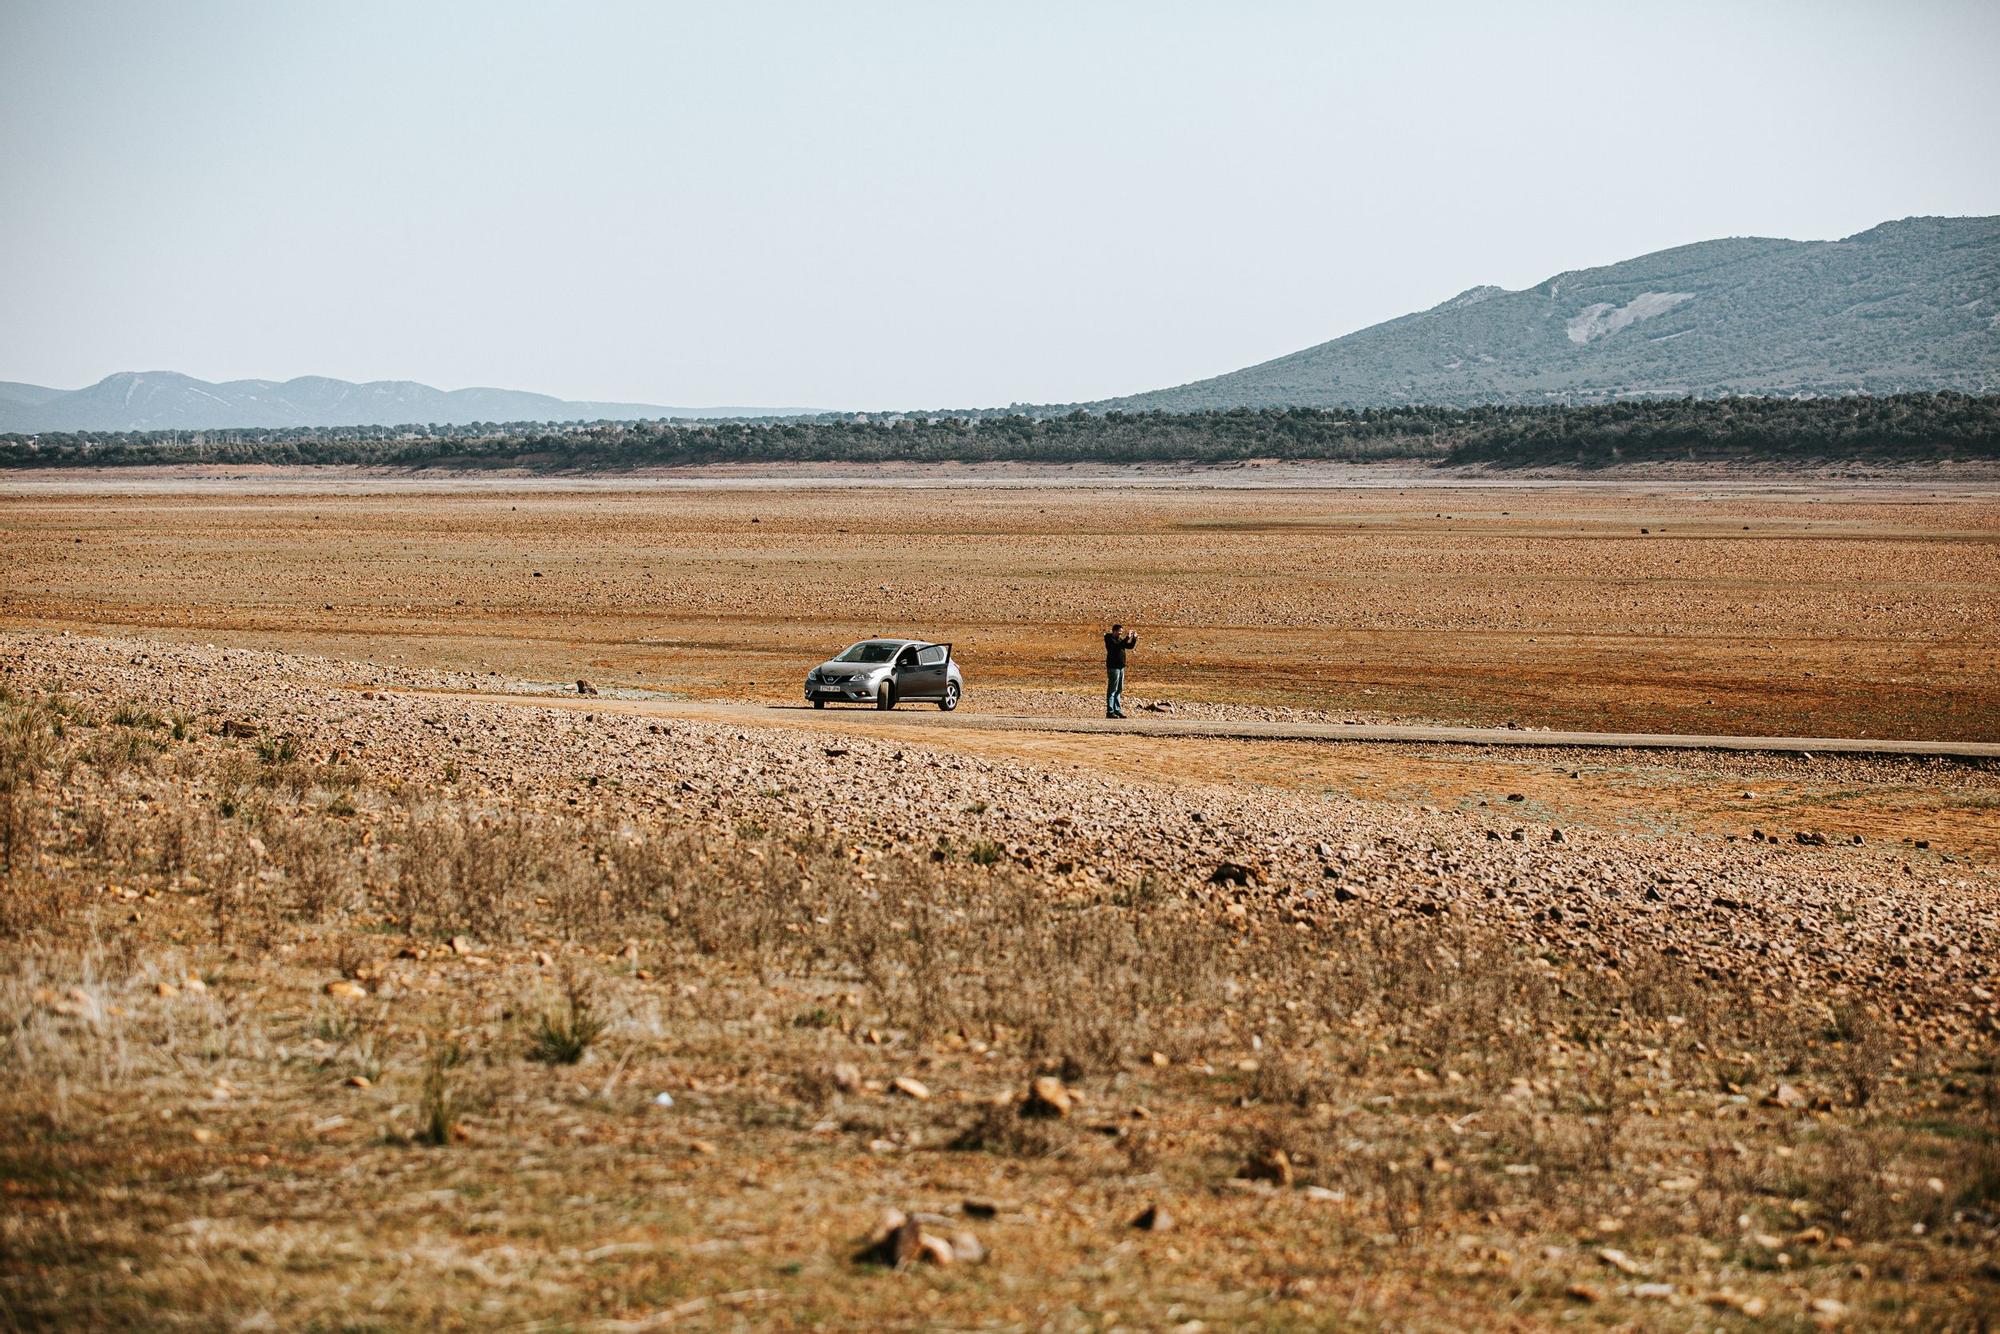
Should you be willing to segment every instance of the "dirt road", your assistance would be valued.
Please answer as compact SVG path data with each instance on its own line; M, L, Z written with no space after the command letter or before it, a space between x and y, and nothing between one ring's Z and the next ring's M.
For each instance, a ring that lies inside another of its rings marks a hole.
M847 728L865 732L881 727L1090 734L1217 739L1636 750L1681 750L1784 754L1872 755L2000 759L2000 742L1684 734L1263 721L1254 719L1179 719L1168 716L1133 717L1124 720L959 712L946 715L919 704L888 712L873 710L813 710L800 706L663 699L627 699L581 696L473 692L448 696L459 700L566 706L590 711L739 722L760 725L808 720L817 728Z

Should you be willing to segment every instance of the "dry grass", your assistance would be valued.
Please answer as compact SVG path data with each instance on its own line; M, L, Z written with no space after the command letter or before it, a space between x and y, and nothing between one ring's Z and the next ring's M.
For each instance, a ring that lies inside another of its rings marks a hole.
M436 790L164 720L141 702L104 710L9 697L0 707L0 813L5 815L0 1111L0 1311L16 1326L387 1327L678 1320L830 1325L1179 1323L1538 1327L1577 1311L1593 1323L1735 1324L1753 1311L1797 1325L1834 1300L1860 1325L1979 1329L1995 1317L2000 1188L2000 1071L1993 1047L1915 1046L1886 1007L1827 1005L1756 978L1706 976L1669 957L1551 958L1443 919L1401 924L1357 914L1308 932L1257 903L1228 915L1157 883L1064 894L1002 862L886 858L795 830L729 838L663 822L633 826ZM996 1201L987 1264L887 1275L850 1262L882 1205L955 1212L967 1196ZM1060 1076L1080 1099L1066 1118L1021 1117L1020 1091L1041 1074ZM1176 1233L1140 1239L1124 1223L1158 1199L1180 1220ZM1283 1154L1289 1182L1243 1181L1247 1165Z

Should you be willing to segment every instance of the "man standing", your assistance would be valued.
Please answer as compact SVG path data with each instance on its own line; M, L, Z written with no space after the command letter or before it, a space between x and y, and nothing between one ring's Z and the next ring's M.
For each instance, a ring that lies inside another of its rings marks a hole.
M1126 633L1122 624L1114 624L1104 637L1107 675L1107 718L1119 719L1125 717L1122 708L1122 695L1128 651L1137 645L1137 632Z

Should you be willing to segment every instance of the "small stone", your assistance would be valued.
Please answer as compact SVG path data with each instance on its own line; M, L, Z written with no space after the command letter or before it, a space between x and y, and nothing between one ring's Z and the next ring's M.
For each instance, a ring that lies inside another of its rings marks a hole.
M1603 1300L1603 1294L1601 1290L1591 1285L1579 1283L1570 1285L1565 1289L1565 1295L1575 1301L1587 1304L1597 1304Z
M859 1091L862 1084L862 1076L857 1066L846 1062L840 1062L832 1065L829 1069L828 1074L835 1086L843 1092L852 1093Z
M1600 1261L1621 1273L1630 1276L1643 1274L1645 1270L1624 1251L1614 1248L1602 1248L1597 1254Z
M917 1101L927 1101L931 1096L931 1092L925 1084L910 1076L898 1076L891 1080L891 1088L896 1092Z
M1239 1176L1250 1181L1268 1181L1282 1187L1290 1186L1294 1180L1294 1169L1288 1154L1281 1147L1253 1152Z
M891 1209L883 1215L869 1241L857 1257L861 1262L874 1263L894 1268L901 1268L915 1261L920 1250L923 1235L919 1224L902 1211Z
M1034 1079L1020 1102L1019 1115L1029 1118L1058 1119L1068 1116L1073 1106L1072 1095L1059 1078L1051 1076L1041 1076Z
M943 1267L952 1265L957 1259L953 1245L946 1239L929 1234L919 1232L917 1257L921 1262Z
M1248 864L1225 860L1217 863L1208 878L1211 884L1245 887L1264 882L1265 876L1261 868Z
M1158 1203L1148 1204L1144 1210L1131 1220L1130 1226L1135 1229L1152 1232L1163 1232L1171 1230L1175 1224L1173 1216Z
M473 953L475 947L469 937L459 934L451 937L449 943L450 947L454 954L461 956L467 956Z
M974 1264L983 1262L987 1256L987 1250L983 1243L975 1234L968 1230L956 1230L950 1236L950 1249L954 1257L959 1263Z
M1807 1096L1791 1084L1781 1082L1762 1100L1764 1106L1786 1109L1798 1109L1806 1107L1809 1102Z
M346 979L337 979L326 984L324 991L327 996L343 1000L360 1000L366 998L367 992L359 983Z
M366 1089L372 1087L372 1081L365 1075L355 1074L342 1081L345 1087L357 1089Z

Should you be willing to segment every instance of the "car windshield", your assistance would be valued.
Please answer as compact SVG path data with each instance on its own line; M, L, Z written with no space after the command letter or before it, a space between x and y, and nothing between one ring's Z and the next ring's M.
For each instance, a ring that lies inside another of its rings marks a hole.
M852 646L833 660L845 663L883 663L891 661L900 645L895 641L863 641Z

